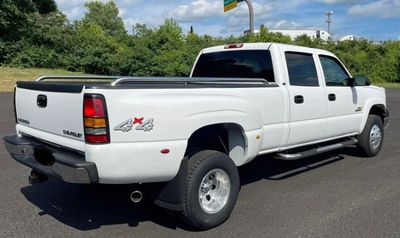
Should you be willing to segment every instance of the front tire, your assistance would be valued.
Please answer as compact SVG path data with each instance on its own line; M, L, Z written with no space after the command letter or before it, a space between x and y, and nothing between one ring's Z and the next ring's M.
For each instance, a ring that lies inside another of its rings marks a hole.
M236 203L240 185L239 176L237 168L230 157L220 152L215 151L205 150L197 153L190 158L189 163L183 205L183 210L182 214L185 221L194 228L202 230L209 229L222 224L230 215Z
M364 129L362 133L358 136L359 143L359 147L362 151L367 157L373 157L377 155L380 151L382 147L383 143L384 134L383 123L380 117L376 115L369 115Z

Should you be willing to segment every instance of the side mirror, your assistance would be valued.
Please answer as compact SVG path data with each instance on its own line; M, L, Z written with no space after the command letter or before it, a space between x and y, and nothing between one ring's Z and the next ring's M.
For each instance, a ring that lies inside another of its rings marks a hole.
M353 76L354 82L355 85L358 86L367 86L371 85L371 83L369 79L366 75L358 74L360 75L355 75Z
M349 77L347 80L347 85L351 87L354 87L355 85L355 78L353 77Z

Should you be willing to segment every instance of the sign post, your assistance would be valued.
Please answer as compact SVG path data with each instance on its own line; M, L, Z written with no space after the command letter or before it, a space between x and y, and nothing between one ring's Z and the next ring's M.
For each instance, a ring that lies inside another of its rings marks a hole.
M254 32L254 13L253 6L251 0L224 0L224 12L226 12L233 9L237 7L238 2L246 2L248 6L249 10L249 16L250 34L253 34Z

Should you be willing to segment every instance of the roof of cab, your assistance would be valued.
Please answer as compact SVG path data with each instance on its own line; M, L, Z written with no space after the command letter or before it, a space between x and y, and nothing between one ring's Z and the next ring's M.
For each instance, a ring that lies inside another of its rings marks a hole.
M225 48L226 45L221 45L213 47L203 49L202 53L210 53L222 51L231 50L252 50L268 49L271 45L273 43L244 43L242 47L238 48L226 49ZM230 45L229 43L228 45Z
M331 55L332 55L332 53L325 50L313 48L284 44L267 42L269 43L243 43L241 47L236 48L226 49L225 47L231 44L217 46L203 49L201 53L203 54L217 52L223 51L238 50L260 50L264 49L265 50L269 49L272 45L276 45L283 49L288 48L295 49L301 51L312 51L316 53Z

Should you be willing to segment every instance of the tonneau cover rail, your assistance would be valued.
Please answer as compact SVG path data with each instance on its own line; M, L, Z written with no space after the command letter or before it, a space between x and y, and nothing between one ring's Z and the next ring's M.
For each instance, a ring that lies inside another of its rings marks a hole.
M69 79L67 80L74 79L79 79L100 80L115 80L120 78L122 77L114 76L107 76L89 75L85 75L69 76L53 75L50 75L46 76L41 76L34 81L42 81L54 79L58 80Z
M175 77L137 77L115 76L82 75L73 76L50 75L48 76L42 76L34 81L17 81L17 87L21 88L41 91L58 92L81 93L84 88L91 89L140 89L159 88L163 89L170 88L205 88L203 87L222 88L229 87L233 88L240 87L244 88L251 87L278 87L276 83L271 83L264 79L260 78L225 78Z
M270 85L265 79L249 78L203 78L191 77L193 78L187 77L121 77L112 82L110 85L115 86L123 84L136 83L173 83L196 84L209 84L213 83L220 84L232 84L236 83L245 84L255 84Z
M113 80L110 85L115 86L123 84L136 83L176 83L199 84L205 83L209 84L212 83L216 83L220 84L223 83L227 83L231 84L233 83L258 84L269 85L270 83L264 79L260 78L217 78L183 77L136 77L114 76L108 76L86 75L71 76L51 75L39 77L36 81L57 80L75 80L73 79L82 80Z

